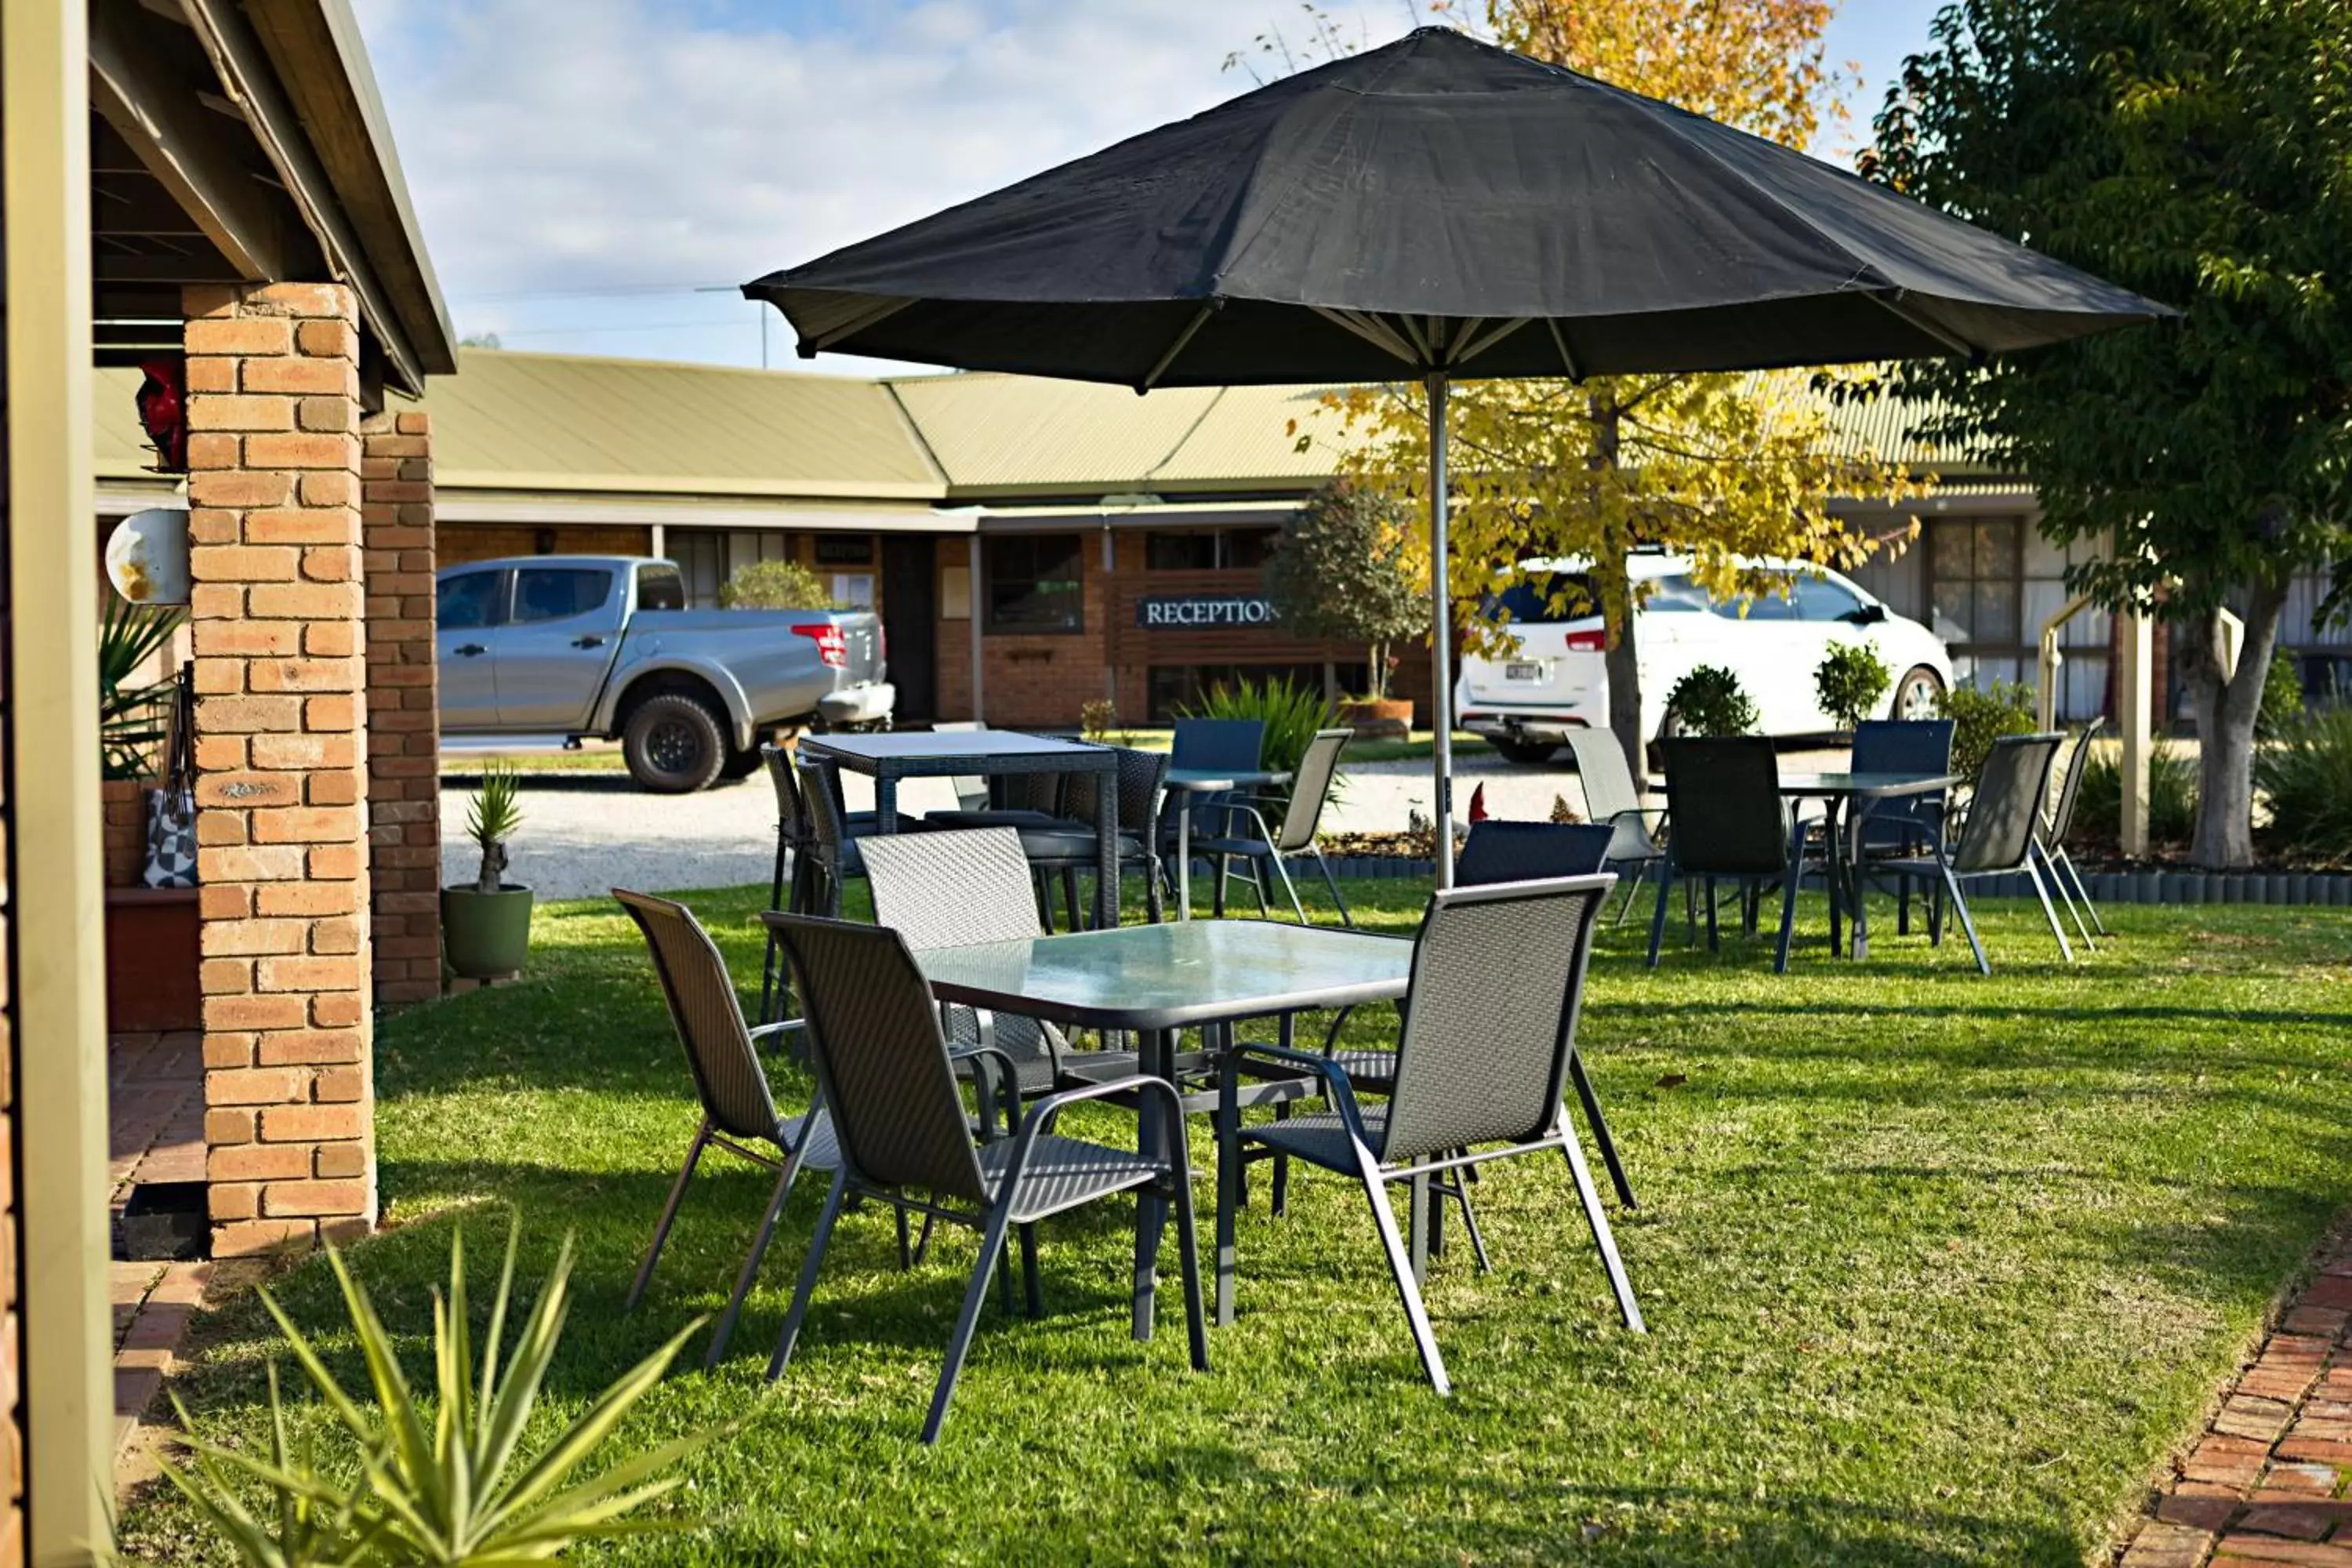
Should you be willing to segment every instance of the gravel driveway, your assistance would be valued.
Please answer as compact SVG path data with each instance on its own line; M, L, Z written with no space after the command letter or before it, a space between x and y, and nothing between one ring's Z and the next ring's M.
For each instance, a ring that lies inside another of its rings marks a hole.
M523 785L524 826L512 844L510 875L549 899L600 896L614 886L656 891L763 883L772 874L776 817L773 791L763 774L691 795L660 796L641 793L625 775L551 773L527 776ZM1326 832L1402 830L1411 809L1426 813L1433 794L1428 763L1400 760L1346 768L1343 800L1325 814ZM1466 819L1473 788L1486 784L1486 810L1497 817L1546 819L1558 795L1583 815L1582 786L1566 768L1514 766L1488 753L1463 758L1457 773L1455 816ZM467 791L443 789L445 882L471 881L478 861L464 834ZM953 803L945 780L919 780L901 784L901 807L918 811ZM844 781L853 809L871 805L871 784L853 775Z

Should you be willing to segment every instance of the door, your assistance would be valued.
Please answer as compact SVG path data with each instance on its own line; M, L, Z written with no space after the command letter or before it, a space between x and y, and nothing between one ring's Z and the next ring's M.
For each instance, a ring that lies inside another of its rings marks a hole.
M882 620L888 648L887 666L897 689L895 713L900 720L937 718L936 658L937 598L936 543L930 536L885 536L882 542Z
M436 584L436 651L441 728L446 731L493 728L498 722L496 671L498 639L502 632L509 573L496 568L444 574Z
M615 598L616 573L608 567L551 566L516 568L511 609L498 648L498 707L501 728L555 733L583 729L618 648L622 618Z

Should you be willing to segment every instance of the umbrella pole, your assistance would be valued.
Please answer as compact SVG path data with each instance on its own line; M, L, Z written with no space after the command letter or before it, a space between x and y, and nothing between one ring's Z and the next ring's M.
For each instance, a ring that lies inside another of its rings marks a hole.
M1451 708L1452 687L1446 448L1449 379L1444 372L1433 372L1426 376L1429 414L1429 489L1433 634L1433 749L1435 840L1433 857L1436 889L1443 890L1453 887Z

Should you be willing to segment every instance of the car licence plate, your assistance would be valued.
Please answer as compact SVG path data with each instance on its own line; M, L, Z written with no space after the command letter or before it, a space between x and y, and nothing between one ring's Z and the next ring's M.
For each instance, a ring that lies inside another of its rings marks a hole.
M1537 662L1507 662L1504 671L1506 679L1512 681L1538 681L1543 679L1543 666Z

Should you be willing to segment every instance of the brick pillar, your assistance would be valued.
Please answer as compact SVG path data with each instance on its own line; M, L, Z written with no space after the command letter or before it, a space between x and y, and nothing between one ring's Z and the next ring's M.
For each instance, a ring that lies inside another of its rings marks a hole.
M362 505L366 626L366 715L374 988L379 1004L415 1002L437 995L441 982L439 884L441 831L438 779L435 592L436 547L429 414L413 411L370 416L362 424Z
M243 1254L367 1228L375 1215L372 1121L370 966L364 815L367 781L362 691L358 337L353 295L339 284L191 289L185 293L198 822L208 1163L215 1256Z

